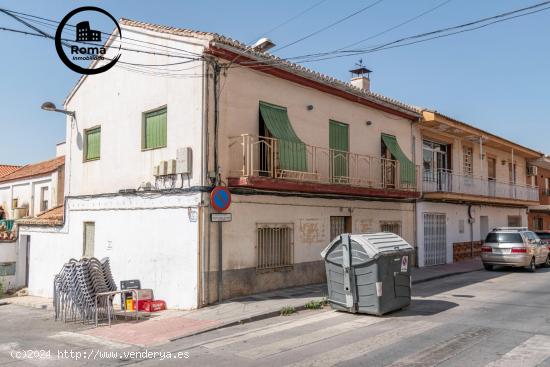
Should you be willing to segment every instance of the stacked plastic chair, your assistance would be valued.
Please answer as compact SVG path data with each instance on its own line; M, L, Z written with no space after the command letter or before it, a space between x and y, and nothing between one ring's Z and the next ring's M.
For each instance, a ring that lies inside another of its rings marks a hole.
M80 260L71 259L64 265L60 272L54 277L54 289L53 300L56 320L89 322L95 320L96 310L99 319L103 319L108 316L109 309L112 309L111 299L102 297L102 301L96 305L96 295L100 293L116 291L116 284L112 276L110 268L109 259L105 258L100 261L96 258L84 258Z

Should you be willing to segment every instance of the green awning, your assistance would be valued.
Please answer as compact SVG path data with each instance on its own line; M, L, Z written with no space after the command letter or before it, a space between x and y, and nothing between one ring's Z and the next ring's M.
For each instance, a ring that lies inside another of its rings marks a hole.
M279 159L279 169L297 171L307 171L307 165L306 146L298 137L292 127L286 108L260 101L260 113L266 127L274 138L278 139Z
M400 147L395 136L392 135L382 134L382 140L391 154L400 164L400 179L401 183L414 185L416 182L416 171L414 163L410 160L409 160Z

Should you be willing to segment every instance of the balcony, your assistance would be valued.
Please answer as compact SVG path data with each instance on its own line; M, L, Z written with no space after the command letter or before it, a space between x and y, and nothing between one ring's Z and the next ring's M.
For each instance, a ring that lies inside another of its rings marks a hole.
M423 187L424 197L428 198L455 201L475 201L483 203L487 202L491 202L503 204L521 204L529 205L539 201L539 188L532 186L526 186L503 182L485 178L457 174L449 170L423 170Z
M229 186L236 187L331 194L401 198L418 198L419 169L413 165L408 166L402 165L399 161L309 145L299 142L293 142L266 137L244 134L240 136L231 138L229 146L230 162Z

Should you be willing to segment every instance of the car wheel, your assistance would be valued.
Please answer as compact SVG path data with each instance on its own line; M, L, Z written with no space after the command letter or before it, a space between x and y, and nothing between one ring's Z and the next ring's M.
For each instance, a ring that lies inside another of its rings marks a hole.
M531 260L531 261L528 267L527 266L528 271L534 273L536 270L536 264L534 256Z
M492 266L494 265L487 264L483 264L483 265L485 269L485 270L490 271L492 271L494 267Z
M544 264L544 267L548 268L549 266L550 268L550 253L547 257L547 258Z

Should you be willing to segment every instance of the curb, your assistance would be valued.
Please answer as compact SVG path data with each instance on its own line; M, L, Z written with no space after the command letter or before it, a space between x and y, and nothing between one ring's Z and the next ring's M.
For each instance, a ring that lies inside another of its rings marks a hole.
M225 328L244 324L248 323L262 320L279 316L281 316L280 309L276 311L271 311L260 314L255 315L242 318L236 321L233 321L214 326L210 328L204 329L191 333L169 339L170 343L171 342L202 334L208 332ZM306 310L305 304L301 306L294 307L296 313L297 312Z

